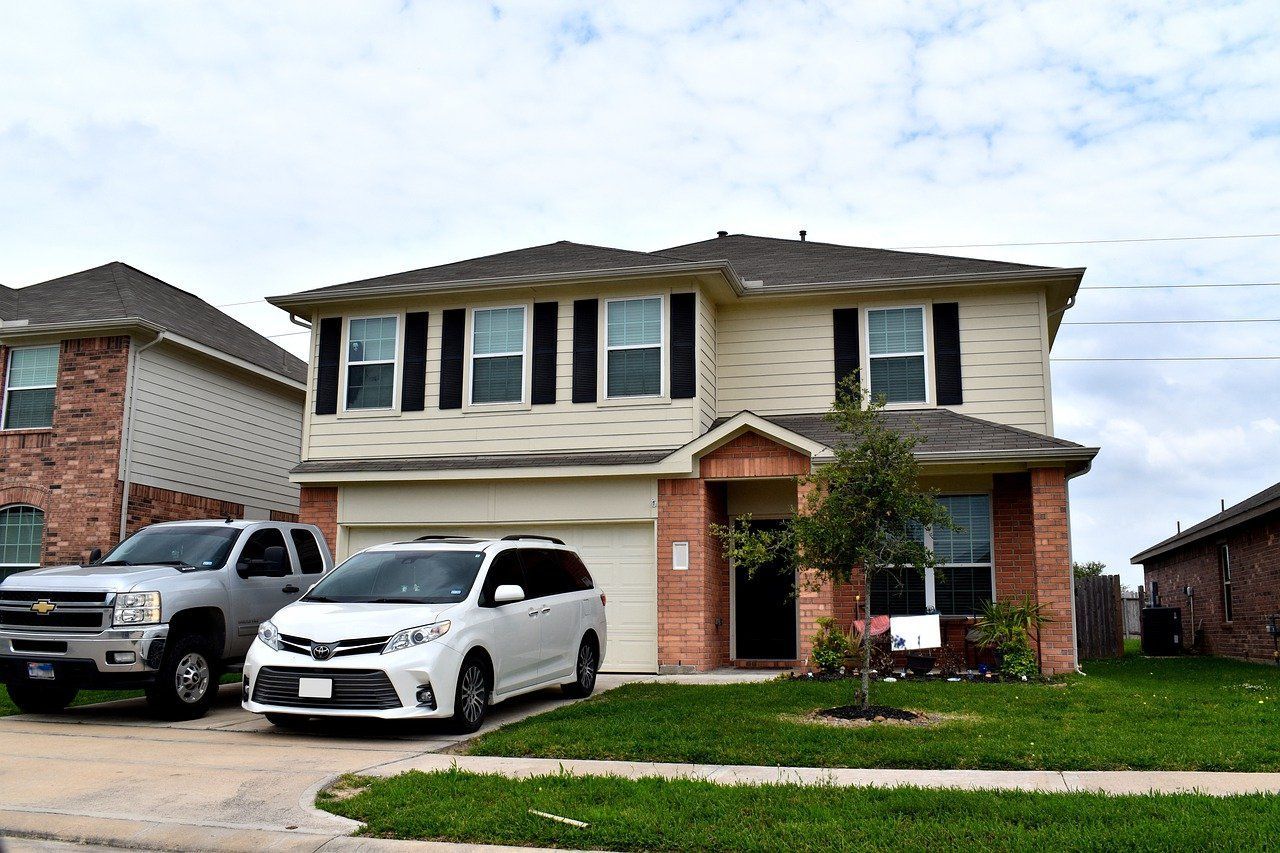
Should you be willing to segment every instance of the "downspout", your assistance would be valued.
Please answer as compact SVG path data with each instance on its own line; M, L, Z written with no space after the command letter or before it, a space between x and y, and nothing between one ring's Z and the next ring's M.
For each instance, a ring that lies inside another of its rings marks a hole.
M133 445L136 377L138 356L167 337L167 332L161 332L153 340L135 349L131 344L126 395L125 440L122 455L121 477L122 485L122 498L119 525L118 541L123 541L126 535L131 485L131 454Z

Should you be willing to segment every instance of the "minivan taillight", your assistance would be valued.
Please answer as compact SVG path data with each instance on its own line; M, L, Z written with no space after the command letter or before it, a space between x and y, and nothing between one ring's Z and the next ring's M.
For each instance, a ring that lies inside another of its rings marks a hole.
M605 593L601 592L600 599L602 607L606 605L607 601L607 597Z

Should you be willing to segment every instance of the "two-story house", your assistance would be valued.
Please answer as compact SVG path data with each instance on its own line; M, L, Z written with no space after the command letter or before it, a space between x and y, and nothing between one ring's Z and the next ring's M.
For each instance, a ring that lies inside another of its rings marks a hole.
M298 489L287 476L299 457L306 370L303 362L199 298L118 261L23 288L0 287L0 576L39 566L83 561L92 547L106 549L138 527L155 522L210 517L294 519L298 509Z
M963 532L931 535L946 572L912 573L870 591L874 613L942 613L949 643L960 644L982 599L1026 594L1043 603L1052 619L1039 648L1045 671L1062 673L1075 665L1067 480L1087 470L1096 450L1054 437L1048 353L1084 271L738 235L717 238L648 253L561 242L298 293L269 300L314 326L302 460L292 478L302 486L302 519L322 526L340 557L377 543L434 533L554 535L579 548L607 597L610 634L605 669L647 672L804 662L816 617L834 613L848 626L857 589L796 589L795 578L748 577L727 566L707 525L746 513L759 520L783 517L797 504L797 479L828 458L836 438L825 418L840 380L856 371L888 404L888 416L900 429L918 432L926 485L938 488Z

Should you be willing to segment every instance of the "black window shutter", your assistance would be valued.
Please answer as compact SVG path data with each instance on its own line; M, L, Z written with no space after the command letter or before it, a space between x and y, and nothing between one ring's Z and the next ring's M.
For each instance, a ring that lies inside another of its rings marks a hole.
M402 374L401 411L423 411L425 407L425 383L428 312L410 312L405 314L405 329Z
M595 403L597 398L598 322L598 299L581 299L573 302L572 403Z
M339 390L339 378L342 346L343 322L342 317L330 317L319 320L319 335L317 373L317 382L314 407L315 415L330 415L336 413Z
M460 409L462 405L464 342L466 309L448 309L443 312L442 325L439 405L440 409Z
M544 302L533 304L532 359L532 377L531 400L532 404L552 404L556 402L556 368L558 325L558 302Z
M833 309L834 357L834 371L836 391L840 392L842 384L848 377L857 373L860 365L859 322L857 308Z
M959 405L963 403L958 310L958 303L934 303L933 308L934 355L937 395L937 404L942 405Z
M690 399L696 395L696 348L695 344L696 328L695 315L696 297L695 293L678 293L670 296L670 395L672 399Z

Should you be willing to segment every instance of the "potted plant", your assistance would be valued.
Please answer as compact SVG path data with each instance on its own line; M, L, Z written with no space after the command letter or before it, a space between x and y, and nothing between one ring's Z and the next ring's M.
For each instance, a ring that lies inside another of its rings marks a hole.
M1040 630L1050 619L1043 614L1042 605L1032 601L1025 594L1022 598L988 602L983 605L983 613L977 622L974 633L978 642L993 648L998 666L1003 673L1014 676L1031 677L1039 674L1038 662L1030 641L1033 630L1038 639Z
M907 655L906 660L906 667L912 674L922 676L929 674L934 668L936 660L936 656L927 652L932 650L923 650Z

